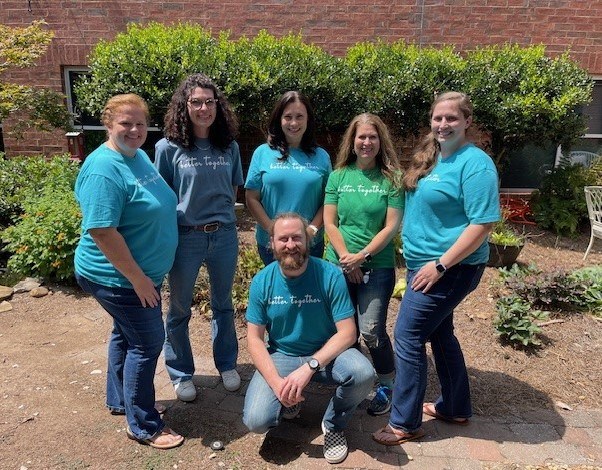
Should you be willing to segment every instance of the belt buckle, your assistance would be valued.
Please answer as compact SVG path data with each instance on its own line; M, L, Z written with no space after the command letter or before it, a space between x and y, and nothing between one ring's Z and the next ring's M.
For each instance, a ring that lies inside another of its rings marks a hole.
M219 227L219 222L214 222L216 223L207 224L203 226L203 232L206 233L211 233L217 231Z

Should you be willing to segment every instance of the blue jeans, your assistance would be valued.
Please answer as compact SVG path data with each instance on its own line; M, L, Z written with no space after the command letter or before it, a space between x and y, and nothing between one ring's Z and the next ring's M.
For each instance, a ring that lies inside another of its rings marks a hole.
M333 431L340 431L345 429L357 406L361 403L371 390L374 382L374 370L365 356L353 347L343 352L324 368L314 373L312 380L319 383L338 385L336 391L330 401L323 418L326 429ZM260 373L256 371L248 387L245 399L243 414L243 422L251 432L264 433L279 424L283 407L271 388ZM298 357L288 356L278 352L272 352L271 357L280 376L285 377L309 360L310 356L304 357Z
M264 246L258 244L257 247L259 255L263 262L266 267L269 264L275 260L273 253L270 247ZM324 243L323 239L318 241L310 247L310 255L315 257L322 258L324 253Z
M133 289L102 286L76 274L77 281L84 291L93 295L99 303L113 318L113 327L108 346L107 394L107 407L111 410L125 412L128 425L134 435L141 439L148 439L161 432L165 425L155 407L154 377L157 363L161 351L165 336L162 318L161 303L156 307L143 307L138 297Z
M436 411L445 416L459 418L469 418L472 414L468 376L462 351L458 341L454 334L453 313L456 306L471 292L477 287L483 274L485 265L463 265L459 264L449 269L426 294L409 288L417 271L408 271L407 276L408 287L402 300L394 331L397 380L394 386L392 408L389 422L392 427L408 432L414 432L420 427L422 420L422 408L427 382L427 359L425 343L430 340L436 368L441 388L441 394L435 403Z
M356 319L359 332L370 352L376 372L380 375L389 375L395 373L395 366L392 345L386 330L387 314L389 303L395 285L395 268L378 268L364 271L364 280L368 281L357 284L347 281L347 285L352 302L356 310Z
M178 246L173 266L168 277L170 293L170 300L165 327L166 335L164 350L167 370L173 383L191 380L195 370L192 350L189 337L189 325L194 287L201 265L205 262L209 276L212 316L211 326L214 363L219 372L235 369L238 355L238 343L235 328L233 307L231 294L238 256L238 238L235 224L223 225L213 233L206 233L186 227L179 226Z

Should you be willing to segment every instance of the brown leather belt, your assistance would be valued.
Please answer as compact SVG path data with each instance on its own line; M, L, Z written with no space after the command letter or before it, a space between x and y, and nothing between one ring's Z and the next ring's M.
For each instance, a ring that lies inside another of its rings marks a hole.
M204 224L206 225L192 226L187 226L190 230L201 231L205 233L210 233L214 232L218 230L221 224L220 222L213 222L215 223Z

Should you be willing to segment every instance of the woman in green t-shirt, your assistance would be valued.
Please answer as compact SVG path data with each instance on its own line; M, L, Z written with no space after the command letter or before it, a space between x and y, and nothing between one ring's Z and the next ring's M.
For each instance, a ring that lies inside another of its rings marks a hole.
M390 339L386 330L387 310L395 282L395 257L393 239L398 232L401 220L404 200L401 193L401 175L398 159L387 128L377 115L366 113L354 117L345 133L338 152L335 168L327 183L324 210L325 229L330 241L326 254L327 259L341 266L345 275L349 292L355 308L359 332L370 352L379 381L376 394L368 409L370 415L379 415L388 412L391 406L392 387L395 375L394 357Z

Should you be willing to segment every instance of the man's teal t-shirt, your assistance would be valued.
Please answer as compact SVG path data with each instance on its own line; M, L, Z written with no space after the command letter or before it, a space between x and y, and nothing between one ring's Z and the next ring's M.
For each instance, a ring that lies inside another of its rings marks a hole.
M401 190L396 188L382 173L379 167L368 170L360 170L354 163L346 167L333 171L328 179L324 204L329 204L337 206L338 228L350 253L358 253L370 243L376 234L384 228L388 207L403 211L404 201ZM393 240L383 250L373 255L372 261L364 263L362 267L373 268L387 268L394 267L395 258ZM338 256L331 244L326 250L326 259L338 264Z
M278 150L270 148L268 144L263 144L254 151L245 184L246 189L259 191L261 203L268 217L272 220L278 213L289 212L296 212L310 222L323 204L326 182L332 169L330 157L324 149L317 147L314 154L309 155L299 148L291 148L286 159L281 159L282 155ZM269 246L269 235L261 226L256 225L256 239L259 246ZM313 239L320 240L324 237L322 227Z
M75 255L75 271L80 275L100 285L131 288L131 283L111 264L92 239L88 229L115 227L123 237L135 261L155 285L160 285L173 263L177 246L176 196L157 171L144 151L138 150L133 158L122 155L103 144L87 157L78 176L75 187L75 194L82 211L82 234Z
M318 258L310 257L306 271L298 278L288 278L283 275L278 262L271 263L254 277L251 284L246 319L253 324L265 326L269 335L268 346L270 352L278 351L286 355L298 357L312 355L324 345L337 331L335 323L353 316L354 311L342 272L339 267Z
M402 232L403 252L407 267L413 270L418 269L426 263L437 259L447 251L469 224L484 224L498 221L500 217L500 209L497 172L494 163L487 154L472 144L467 144L447 158L438 157L438 162L429 174L419 180L416 190L405 192L405 209ZM489 254L488 244L486 239L473 253L460 262L464 264L479 264L487 262Z

